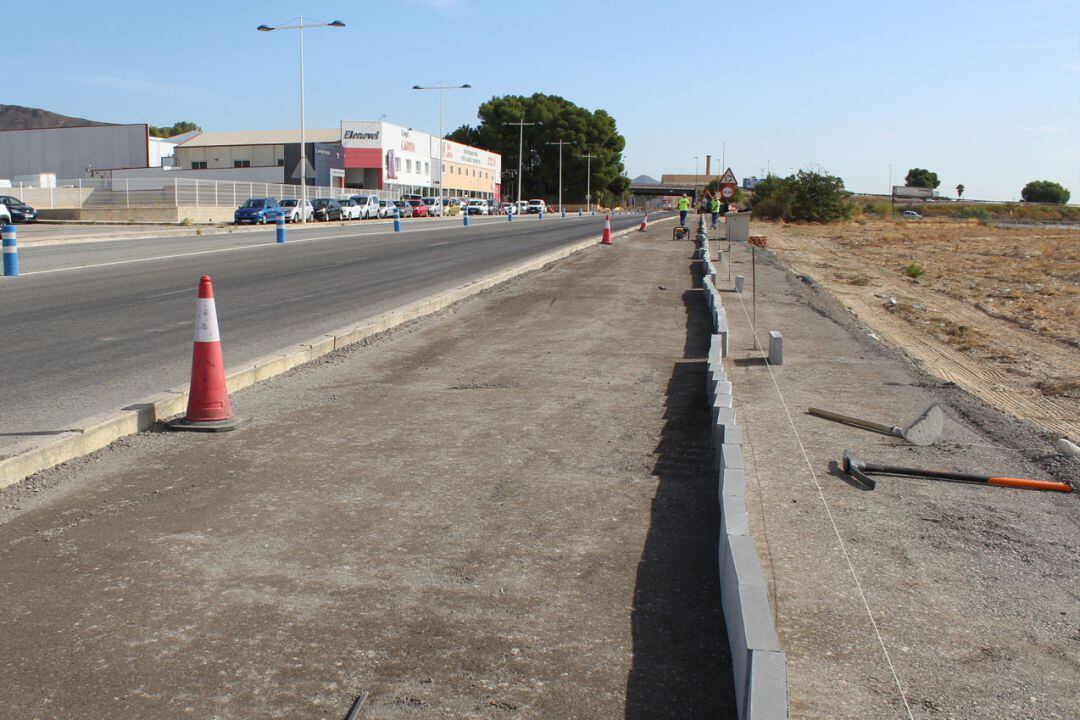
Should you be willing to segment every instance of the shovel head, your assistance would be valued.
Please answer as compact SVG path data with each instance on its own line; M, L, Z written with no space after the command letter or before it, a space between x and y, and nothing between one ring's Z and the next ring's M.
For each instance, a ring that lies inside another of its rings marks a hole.
M939 438L943 429L943 413L938 403L933 403L928 407L901 432L903 438L913 445L920 446L928 446L934 444Z

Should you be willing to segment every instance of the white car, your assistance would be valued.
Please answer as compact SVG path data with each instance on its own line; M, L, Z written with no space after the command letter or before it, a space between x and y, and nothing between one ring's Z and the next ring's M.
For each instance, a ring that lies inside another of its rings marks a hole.
M526 214L528 206L528 201L523 200L519 200L514 203L514 214Z
M443 214L443 199L436 197L425 197L421 200L426 206L429 216L434 217L441 217Z
M11 215L8 209L5 204L0 204L0 224L11 224Z
M379 200L378 203L377 218L394 218L394 211L396 207L395 202L391 200Z
M280 204L281 208L284 213L284 218L286 223L301 221L300 208L301 203L300 199L294 198L287 198L282 200ZM308 222L312 221L314 210L310 201L306 201L306 208L304 213L304 217Z
M364 194L362 195L354 195L350 197L357 205L361 210L360 219L366 219L384 217L381 213L382 204L377 194Z
M526 213L531 214L538 214L546 211L547 207L545 202L540 199L531 199L527 201L526 208Z
M344 198L339 200L342 210L342 220L359 220L365 217L363 208L350 198Z
M469 215L486 215L490 214L490 207L487 200L476 198L469 200L466 209Z

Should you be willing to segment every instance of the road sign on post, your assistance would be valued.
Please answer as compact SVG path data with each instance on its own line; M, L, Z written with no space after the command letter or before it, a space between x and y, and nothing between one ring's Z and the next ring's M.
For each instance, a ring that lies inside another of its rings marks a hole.
M730 168L727 168L721 177L719 182L720 188L720 196L726 201L730 201L734 199L737 187L737 180Z

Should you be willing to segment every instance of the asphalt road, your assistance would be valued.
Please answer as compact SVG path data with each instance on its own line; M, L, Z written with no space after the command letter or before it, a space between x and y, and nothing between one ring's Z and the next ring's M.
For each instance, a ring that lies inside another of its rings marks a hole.
M161 390L185 383L189 375L195 292L200 274L213 276L226 365L233 366L387 310L589 236L600 236L603 220L600 216L565 220L521 217L511 223L493 217L465 228L457 221L406 224L406 231L396 234L386 225L291 228L287 245L275 245L273 231L211 236L133 240L35 248L20 251L20 278L0 278L0 312L3 340L0 344L0 449L19 441L64 431L79 419L123 406ZM613 217L613 230L640 224L640 216Z

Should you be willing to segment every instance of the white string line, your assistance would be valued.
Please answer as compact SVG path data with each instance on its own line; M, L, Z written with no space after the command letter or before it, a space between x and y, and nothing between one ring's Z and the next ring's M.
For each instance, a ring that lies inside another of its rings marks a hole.
M789 408L785 400L757 335L740 293L735 293L748 323L758 351L766 361L765 365L792 430L806 465L809 470L819 496L848 566L858 592L904 705L909 720L915 720L902 685L892 661L850 556L846 547L808 455L794 422ZM727 262L731 263L729 254Z

